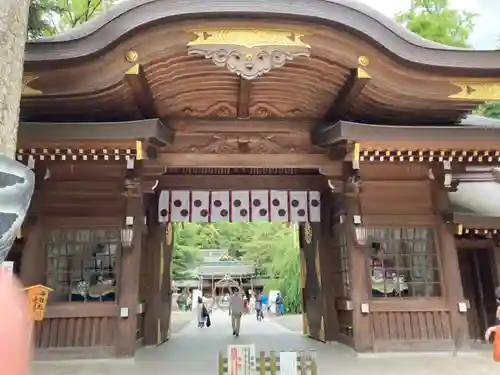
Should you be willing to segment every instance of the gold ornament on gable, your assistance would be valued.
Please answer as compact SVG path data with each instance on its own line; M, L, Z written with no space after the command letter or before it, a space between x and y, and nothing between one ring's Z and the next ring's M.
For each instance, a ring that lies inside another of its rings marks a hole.
M308 222L306 222L304 226L304 237L306 244L311 244L312 242L313 231L312 228L311 224Z
M167 225L166 232L166 243L168 247L170 247L172 243L173 235L173 227L171 222L170 221Z
M451 84L452 84L460 89L459 91L455 93L448 96L450 99L473 100L481 101L492 100L500 100L500 81L496 82L476 81L460 81L452 81Z
M138 51L132 50L128 50L125 55L125 59L129 62L135 62L138 60L139 56L137 52Z
M321 269L319 253L319 245L318 241L316 241L315 258L315 269L317 280L319 284L320 288L321 286Z
M223 29L189 30L198 37L194 40L188 43L188 55L195 55L202 56L213 61L215 65L227 68L230 72L235 73L245 79L252 80L268 72L272 69L284 66L286 62L298 57L310 57L310 46L300 39L309 34L303 31L263 29L250 29L227 28Z
M41 90L35 89L29 85L40 78L37 76L24 75L22 79L22 88L21 92L23 96L27 96L40 95L44 93Z

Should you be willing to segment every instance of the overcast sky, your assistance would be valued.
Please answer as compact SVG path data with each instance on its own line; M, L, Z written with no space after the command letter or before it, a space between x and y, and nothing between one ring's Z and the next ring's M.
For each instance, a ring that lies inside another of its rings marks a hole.
M450 0L450 5L456 9L465 10L479 14L475 21L475 28L473 33L470 38L469 42L475 49L493 49L500 48L500 0ZM409 8L411 0L357 0L367 4L375 8L386 15L392 17L399 12Z

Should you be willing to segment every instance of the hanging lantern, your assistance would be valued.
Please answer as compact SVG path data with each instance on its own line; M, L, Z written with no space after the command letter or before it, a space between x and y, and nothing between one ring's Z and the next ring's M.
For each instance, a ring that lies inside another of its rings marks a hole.
M128 216L127 215L125 225L121 230L121 242L123 247L131 247L133 242L133 238L134 234L133 229L133 221L134 217Z
M128 247L132 246L133 238L133 229L129 227L126 227L121 229L121 242L123 247Z
M355 225L355 240L357 245L360 246L366 246L368 237L367 228L361 225Z

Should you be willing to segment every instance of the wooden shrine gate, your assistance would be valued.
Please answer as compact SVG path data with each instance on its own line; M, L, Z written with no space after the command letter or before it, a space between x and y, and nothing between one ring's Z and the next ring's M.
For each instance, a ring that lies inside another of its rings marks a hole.
M159 196L158 211L158 218L160 222L168 223L180 221L197 222L228 222L261 221L299 222L300 254L301 262L304 327L303 332L312 338L325 342L325 317L323 295L321 285L320 258L321 224L321 192L312 190L262 190L162 190Z

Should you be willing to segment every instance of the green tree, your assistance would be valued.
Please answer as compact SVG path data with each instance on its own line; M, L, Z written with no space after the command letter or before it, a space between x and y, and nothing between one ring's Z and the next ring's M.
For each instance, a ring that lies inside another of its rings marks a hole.
M37 39L44 36L48 36L56 34L57 30L56 26L53 22L54 15L59 15L64 9L59 6L58 0L32 0L29 7L28 24L28 40Z
M474 27L474 20L477 14L450 8L448 0L412 0L410 9L397 15L396 20L411 31L427 39L446 45L458 47L469 47L467 41Z
M478 106L477 110L475 112L476 114L487 117L491 118L500 119L500 102L496 101L494 102L488 102L482 105Z
M199 248L197 245L199 224L173 223L175 234L174 239L172 259L172 276L174 280L184 280L190 278L192 274L192 270L198 265L198 260Z
M474 28L474 21L477 14L469 12L450 9L448 0L413 0L410 9L397 15L396 20L411 31L427 39L446 45L458 47L469 47L467 41ZM500 102L488 102L483 105L478 106L475 113L487 117L496 118L500 118Z
M281 291L284 298L286 312L299 312L301 308L300 273L300 261L297 237L297 227L288 223L268 222L243 222L241 223L175 223L175 237L172 269L174 280L181 280L191 276L191 272L199 263L198 257L199 249L214 248L228 250L230 256L236 259L253 263L256 267L257 276L268 277L271 281L265 287Z
M58 4L63 10L60 14L60 20L58 24L59 30L65 30L70 29L87 22L94 17L103 12L116 2L116 0L58 0Z
M97 15L103 12L117 0L32 0L30 6L28 22L28 38L32 40L37 39L41 37L54 35L85 23Z
M285 225L276 235L281 244L281 251L275 253L271 263L269 271L271 275L271 279L266 285L266 290L280 290L284 301L284 308L286 312L293 313L300 313L302 310L302 300L300 278L300 250L297 239L298 229L297 224L291 226Z

